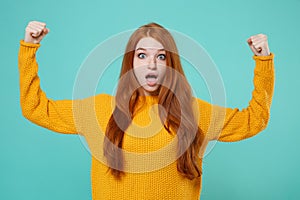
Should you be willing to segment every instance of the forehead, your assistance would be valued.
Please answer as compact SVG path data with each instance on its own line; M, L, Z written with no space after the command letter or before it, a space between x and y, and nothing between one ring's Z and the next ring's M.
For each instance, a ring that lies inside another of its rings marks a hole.
M141 39L140 39L136 46L136 49L140 48L151 49L162 49L164 48L162 44L153 38L151 37L145 37Z

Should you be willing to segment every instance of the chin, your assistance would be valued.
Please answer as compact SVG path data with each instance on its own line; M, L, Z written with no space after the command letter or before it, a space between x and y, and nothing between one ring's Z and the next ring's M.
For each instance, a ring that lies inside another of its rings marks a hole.
M149 88L147 87L143 87L145 94L146 95L158 95L159 93L159 88L161 87L153 87Z

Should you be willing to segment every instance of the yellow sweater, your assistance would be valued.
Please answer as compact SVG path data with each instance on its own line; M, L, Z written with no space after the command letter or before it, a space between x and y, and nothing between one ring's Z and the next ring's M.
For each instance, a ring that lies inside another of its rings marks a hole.
M81 100L54 100L48 99L40 87L40 81L38 75L38 66L35 56L40 44L29 44L21 41L19 56L20 86L20 98L23 115L32 122L56 132L65 133L82 134L85 138L92 156L91 180L93 200L108 199L179 199L199 199L201 188L201 178L190 180L181 176L177 171L175 154L176 146L176 137L168 134L161 124L158 115L157 96L147 96L144 101L138 101L144 106L134 118L133 122L124 135L123 146L125 158L125 175L121 180L117 180L109 173L103 153L102 147L105 129L114 107L114 96L102 94ZM195 98L195 109L199 111L199 125L206 135L206 142L213 140L229 142L237 141L251 137L255 135L267 126L269 117L274 85L274 77L273 54L269 56L254 57L256 64L254 71L254 88L249 106L243 110L219 107ZM200 157L198 163L202 164ZM206 146L204 144L202 154Z

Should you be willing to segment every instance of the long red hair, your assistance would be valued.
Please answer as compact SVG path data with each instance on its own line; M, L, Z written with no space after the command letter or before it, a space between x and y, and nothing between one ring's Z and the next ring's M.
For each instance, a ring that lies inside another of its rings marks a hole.
M106 130L106 136L104 142L104 155L107 160L111 174L118 179L122 177L124 166L124 156L120 149L122 148L124 133L131 123L137 109L136 106L137 101L143 93L142 88L138 86L138 83L132 71L136 44L144 37L152 37L163 45L166 52L166 59L167 65L173 69L165 76L164 83L160 87L158 93L158 104L165 108L159 110L159 115L161 120L164 124L165 129L171 134L177 134L178 139L177 150L178 159L177 160L177 170L185 177L189 179L193 179L201 176L202 172L198 163L200 147L204 141L204 135L202 131L198 126L197 121L192 108L193 99L191 89L189 84L185 77L176 45L172 35L163 27L155 23L151 23L140 27L132 34L128 42L122 64L120 79L126 74L126 80L119 81L116 96L116 105L108 123ZM128 92L128 88L133 90L133 93ZM180 78L178 74L185 79ZM115 119L123 119L117 121Z

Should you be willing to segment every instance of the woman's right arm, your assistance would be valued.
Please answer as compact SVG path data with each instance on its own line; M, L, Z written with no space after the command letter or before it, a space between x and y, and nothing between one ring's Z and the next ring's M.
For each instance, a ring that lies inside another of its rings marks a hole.
M40 42L42 39L50 30L46 28L46 24L39 22L30 22L26 28L24 40L21 40L18 58L18 62L20 77L20 101L23 115L29 120L36 124L54 131L62 133L72 133L74 134L79 132L79 128L75 123L76 121L73 114L80 110L80 100L73 101L71 100L60 100L56 101L48 99L45 93L40 89L40 80L38 76L38 64L36 61L36 52L40 46Z

